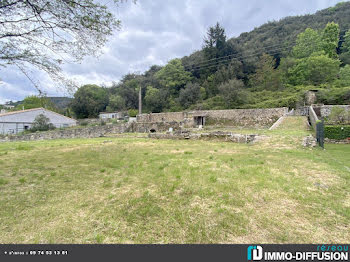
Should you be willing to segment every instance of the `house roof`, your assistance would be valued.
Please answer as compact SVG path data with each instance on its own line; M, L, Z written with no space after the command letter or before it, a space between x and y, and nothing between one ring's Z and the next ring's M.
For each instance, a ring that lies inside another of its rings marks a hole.
M112 114L123 113L126 111L120 111L116 112L101 112L98 114Z
M5 116L11 115L18 114L25 112L36 111L41 110L48 111L55 114L68 119L70 120L77 121L77 120L70 118L55 112L44 108L32 108L34 109L29 109L17 111L8 112L6 113L0 114L0 117Z
M0 114L0 117L3 116L11 115L25 112L40 110L45 109L43 108L32 108L34 109L29 109L17 111L5 112L7 113Z

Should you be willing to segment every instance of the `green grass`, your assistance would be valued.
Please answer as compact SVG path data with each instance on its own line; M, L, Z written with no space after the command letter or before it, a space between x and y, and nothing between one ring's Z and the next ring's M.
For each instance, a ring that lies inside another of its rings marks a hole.
M238 144L226 142L179 140L155 140L133 137L127 137L0 143L0 243L253 243L345 243L350 239L350 196L349 192L350 176L350 145L326 145L326 150L302 148L301 138L309 133L302 118L289 118L280 128L264 133L269 138L254 144Z

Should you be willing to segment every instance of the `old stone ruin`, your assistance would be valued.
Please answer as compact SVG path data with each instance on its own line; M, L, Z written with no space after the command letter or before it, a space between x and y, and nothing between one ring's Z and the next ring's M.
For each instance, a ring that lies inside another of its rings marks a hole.
M204 126L228 126L243 127L266 128L270 126L280 118L288 113L288 108L272 108L268 109L243 109L221 110L213 110L180 112L139 114L135 122L113 124L100 126L77 128L73 128L13 136L7 136L1 139L1 141L38 140L50 139L73 138L89 138L106 136L109 134L134 133L149 133L151 138L193 139L218 139L228 141L249 143L257 140L258 136L253 134L247 135L234 134L230 132L216 132L197 134L192 133L188 130L192 128L200 129Z

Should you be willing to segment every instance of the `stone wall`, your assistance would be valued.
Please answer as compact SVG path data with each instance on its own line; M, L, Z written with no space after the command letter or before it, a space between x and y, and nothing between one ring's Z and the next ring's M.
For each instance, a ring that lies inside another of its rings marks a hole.
M288 113L288 108L271 108L269 109L244 109L222 110L217 110L199 111L189 112L189 116L191 115L202 114L206 115L206 120L208 124L218 124L222 123L227 125L238 126L245 126L243 127L252 126L262 126L266 127L270 126L280 118Z
M123 133L132 131L131 125L126 124L120 125L112 125L98 126L79 128L66 129L49 131L45 132L39 132L21 135L13 136L7 136L0 139L1 142L8 141L17 141L40 140L60 139L71 138L89 138L102 137L107 134L114 133Z
M180 130L181 126L179 122L159 123L141 123L133 122L131 123L127 123L111 125L97 126L83 127L79 128L61 129L51 130L53 131L31 133L29 134L18 135L0 136L0 142L13 141L45 140L57 139L78 138L92 138L108 136L110 134L116 134L132 132L144 133L148 133L153 131L158 132L166 132L171 128L175 131Z
M329 116L331 112L334 107L340 107L346 110L346 111L350 111L350 105L313 105L313 108L314 110L319 112L319 116L323 118Z
M194 118L200 116L205 117L205 121L209 124L223 124L237 126L270 126L282 116L288 113L288 108L272 108L268 109L243 109L221 110L208 110L200 111L178 112L160 113L142 114L137 116L137 122L140 123L172 122L178 122L182 124L187 127L191 127L195 125Z
M162 122L144 123L140 122L142 123L132 122L130 128L132 132L140 133L159 132L164 132L169 131L169 130L171 127L174 131L181 130L181 123L179 122Z
M149 134L149 138L160 139L167 139L182 140L186 139L197 140L217 140L238 143L252 143L260 140L266 138L263 136L259 136L254 134L250 135L235 134L230 132L221 132L201 133L179 132L175 132L171 133L167 133L165 134L157 133L151 133Z
M143 123L147 122L148 123L153 122L180 122L184 121L185 117L185 113L183 112L168 112L166 113L154 113L137 115L137 122Z
M299 107L294 110L294 114L292 115L299 116L308 116L309 114L309 106L301 106L303 107Z

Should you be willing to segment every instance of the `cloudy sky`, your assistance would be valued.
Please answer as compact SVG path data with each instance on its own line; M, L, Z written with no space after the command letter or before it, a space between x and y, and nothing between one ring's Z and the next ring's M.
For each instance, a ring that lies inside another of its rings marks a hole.
M309 14L336 4L341 0L232 0L137 0L135 5L132 0L122 4L117 8L113 5L113 0L100 0L101 3L107 4L122 22L122 29L112 36L106 46L103 54L98 58L88 57L80 64L67 64L63 66L64 72L71 78L80 84L92 83L109 85L113 81L118 82L124 74L129 73L146 71L152 64L164 65L171 59L188 55L201 48L204 36L208 27L218 22L223 25L229 38L238 36L242 33L249 31L269 21L278 20L287 16ZM20 100L29 95L37 94L35 88L18 69L9 67L0 69L0 104L10 100ZM50 96L64 96L68 94L64 90L58 89L44 73L34 71L35 78L39 81L41 88Z

